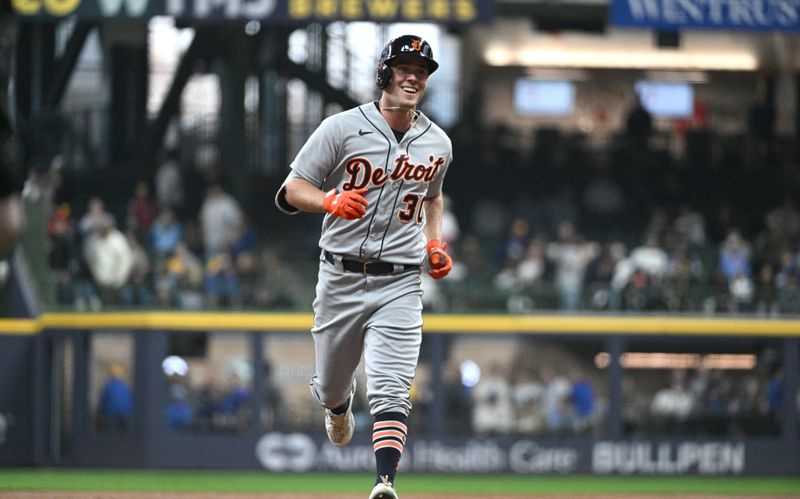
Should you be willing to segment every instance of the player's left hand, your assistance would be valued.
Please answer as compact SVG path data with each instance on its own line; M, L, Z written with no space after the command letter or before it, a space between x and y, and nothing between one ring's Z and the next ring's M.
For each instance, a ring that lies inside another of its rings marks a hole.
M431 268L429 275L434 279L440 279L446 276L450 271L452 267L452 259L446 251L447 243L441 244L439 240L432 240L427 243L427 251L429 264Z

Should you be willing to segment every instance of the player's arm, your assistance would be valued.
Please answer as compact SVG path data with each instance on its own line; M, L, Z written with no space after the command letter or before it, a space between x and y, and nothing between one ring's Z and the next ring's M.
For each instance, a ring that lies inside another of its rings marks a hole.
M446 251L447 243L441 243L440 239L444 205L444 200L441 194L430 198L426 198L423 207L425 211L426 221L423 231L427 240L427 249L428 259L431 269L428 274L435 279L439 279L445 276L450 272L452 265L452 260Z
M310 212L328 212L335 216L350 220L361 218L366 212L367 202L363 195L366 189L337 192L334 188L326 193L313 184L306 180L298 178L292 178L285 185L285 199L288 204L301 211Z
M287 181L284 186L285 192L285 199L288 204L301 211L308 212L319 213L324 211L322 205L325 194L321 189L306 180L298 178L294 178Z
M441 229L444 205L443 195L441 194L431 198L425 198L423 206L425 212L426 222L423 231L428 241L435 240L439 240L441 236Z

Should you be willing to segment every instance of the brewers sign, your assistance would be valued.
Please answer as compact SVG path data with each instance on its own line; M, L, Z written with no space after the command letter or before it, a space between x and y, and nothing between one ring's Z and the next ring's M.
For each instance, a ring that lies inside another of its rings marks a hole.
M491 17L494 2L489 0L12 0L13 7L17 14L24 16L51 17L75 16L85 18L113 17L122 18L144 18L162 15L185 19L255 19L263 22L277 24L301 24L311 22L354 21L391 22L431 22L454 25L486 21Z

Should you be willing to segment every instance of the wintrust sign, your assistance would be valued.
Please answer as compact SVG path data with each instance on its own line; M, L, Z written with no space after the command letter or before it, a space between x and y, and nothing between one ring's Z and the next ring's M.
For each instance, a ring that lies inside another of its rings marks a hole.
M611 23L617 26L649 27L665 30L675 30L684 28L775 31L800 31L800 1L796 0L612 0L611 11Z

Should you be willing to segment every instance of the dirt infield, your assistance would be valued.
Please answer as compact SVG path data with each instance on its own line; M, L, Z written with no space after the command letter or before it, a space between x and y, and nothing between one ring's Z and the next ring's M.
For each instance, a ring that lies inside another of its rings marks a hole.
M297 499L308 494L236 494L204 493L108 493L86 492L40 492L0 492L0 499ZM740 499L758 499L785 498L788 496L773 496L761 495L757 496L745 495L726 496L720 495L683 495L677 494L644 496L636 494L622 496L640 499L674 499L678 496L682 499L721 499L733 497ZM510 499L561 499L574 498L574 495L513 495ZM451 495L401 494L402 499L452 499L458 496ZM325 499L364 499L368 493L362 495L340 494L325 495ZM510 496L490 495L470 495L467 499L508 499ZM618 499L621 495L584 495L584 497L595 499Z

